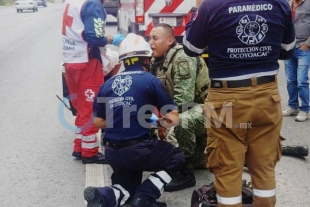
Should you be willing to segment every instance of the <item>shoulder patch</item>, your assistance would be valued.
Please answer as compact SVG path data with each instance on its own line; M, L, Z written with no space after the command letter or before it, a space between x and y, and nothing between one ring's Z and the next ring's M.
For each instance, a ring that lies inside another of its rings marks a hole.
M101 38L104 37L104 25L105 25L104 21L100 18L94 18L94 25L95 31L97 38Z
M181 61L177 63L176 64L177 68L175 70L176 77L174 78L178 78L185 79L190 77L190 66L188 62L189 61Z

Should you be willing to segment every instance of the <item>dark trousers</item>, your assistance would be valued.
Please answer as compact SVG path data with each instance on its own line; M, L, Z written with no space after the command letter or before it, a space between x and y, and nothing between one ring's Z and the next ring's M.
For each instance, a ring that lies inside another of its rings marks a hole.
M151 139L146 139L136 144L120 149L107 146L105 148L105 154L107 161L111 166L114 172L112 176L112 185L119 184L128 191L131 197L135 197L149 199L157 199L160 197L161 193L152 182L148 179L141 184L143 171L153 171L151 172L165 171L172 177L180 170L181 170L185 162L184 155L180 149L167 142L158 140L156 136Z

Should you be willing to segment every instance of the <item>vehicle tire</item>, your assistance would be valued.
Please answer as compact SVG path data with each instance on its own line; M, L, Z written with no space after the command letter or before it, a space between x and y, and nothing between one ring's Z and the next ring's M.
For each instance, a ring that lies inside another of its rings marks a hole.
M36 12L38 12L38 6L36 9Z
M33 8L33 12L37 11L35 10L37 9Z
M19 9L17 9L17 13L19 13Z
M22 13L24 11L20 9L19 11Z

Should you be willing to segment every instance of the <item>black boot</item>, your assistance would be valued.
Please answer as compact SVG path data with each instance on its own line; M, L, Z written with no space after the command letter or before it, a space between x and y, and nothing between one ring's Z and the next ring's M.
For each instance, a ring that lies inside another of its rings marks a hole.
M77 152L73 151L72 156L76 157L77 159L81 159L82 155L81 156L81 152Z
M105 200L101 198L100 194L97 188L93 187L87 187L84 191L84 198L87 202L87 207L105 207Z
M163 202L160 202L149 200L144 199L140 198L133 198L130 203L133 207L167 207L167 204Z
M104 155L102 153L98 152L99 153L95 156L91 157L82 157L82 163L85 164L95 164L93 163L100 164L107 164L107 162Z
M193 172L194 171L181 171L177 173L177 174L173 179L172 177L172 181L166 185L165 190L167 192L171 192L180 190L195 186L196 185L196 181L195 176Z
M308 146L304 145L305 146L282 146L282 155L295 156L301 157L308 156L308 152L309 152Z

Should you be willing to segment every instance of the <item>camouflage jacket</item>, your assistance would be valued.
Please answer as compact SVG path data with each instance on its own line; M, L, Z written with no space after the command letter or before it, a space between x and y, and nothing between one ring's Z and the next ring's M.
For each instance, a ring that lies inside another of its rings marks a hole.
M166 87L170 95L174 100L178 107L179 106L184 103L193 102L195 98L195 85L197 69L197 62L196 58L187 56L184 52L183 46L177 44L169 50L162 61L160 63L156 63L154 57L151 61L151 66L150 71L161 80Z

